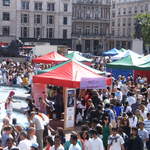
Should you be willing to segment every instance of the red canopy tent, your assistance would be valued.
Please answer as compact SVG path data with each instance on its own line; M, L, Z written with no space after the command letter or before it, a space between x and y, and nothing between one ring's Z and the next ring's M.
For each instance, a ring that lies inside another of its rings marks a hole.
M91 78L100 78L100 77L106 80L106 85L111 85L111 78L109 78L103 77L97 74L92 71L81 65L77 61L71 60L69 60L60 67L57 68L49 72L38 75L33 76L33 82L35 83L39 83L52 84L57 86L61 86L71 88L80 88L80 83L81 79L86 77Z
M63 62L69 60L69 59L61 55L54 51L52 52L51 52L47 54L40 57L34 58L32 61L35 63L45 63L43 64L57 63Z

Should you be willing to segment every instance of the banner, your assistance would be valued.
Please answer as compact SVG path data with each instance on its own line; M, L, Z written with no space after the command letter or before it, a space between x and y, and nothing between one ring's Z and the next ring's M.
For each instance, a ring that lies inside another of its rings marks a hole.
M80 89L105 89L107 87L106 84L106 78L101 77L99 78L82 78L80 84Z
M65 108L66 108L66 113L65 116L66 114L65 124L65 128L73 128L75 123L75 110L76 96L76 90L74 89L67 89L67 99L66 97L67 100Z

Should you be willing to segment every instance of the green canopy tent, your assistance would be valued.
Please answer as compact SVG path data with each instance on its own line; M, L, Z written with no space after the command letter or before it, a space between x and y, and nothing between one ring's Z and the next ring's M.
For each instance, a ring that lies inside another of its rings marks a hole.
M146 63L141 64L137 66L136 66L135 70L150 70L150 54L148 55L147 55L141 58L141 60L142 60Z
M127 56L117 61L115 61L111 63L106 64L107 67L110 68L126 69L135 69L135 67L139 65L144 63L145 61L144 60L140 60L141 57L143 57L133 52L129 51L128 53L129 53Z
M65 56L68 58L73 60L77 60L79 62L83 62L81 63L87 64L87 65L92 63L92 59L89 59L82 56L78 53L77 52L73 52Z

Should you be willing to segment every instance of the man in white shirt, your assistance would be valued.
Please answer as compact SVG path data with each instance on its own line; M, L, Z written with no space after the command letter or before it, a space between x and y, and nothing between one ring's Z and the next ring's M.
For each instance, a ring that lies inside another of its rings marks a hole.
M146 143L147 147L148 150L150 149L150 113L147 113L147 118L144 122L144 128L148 131L149 135L149 139Z
M79 144L77 143L78 139L77 135L71 135L71 143L72 143L69 148L69 150L81 150L81 148Z
M108 141L108 146L107 150L125 150L124 145L123 146L124 142L124 141L122 137L118 134L117 133L117 128L112 128L112 135L109 136Z
M129 119L129 126L132 128L137 126L138 120L136 116L131 112L128 113Z
M64 148L61 144L61 137L58 135L56 135L54 139L54 144L51 149L52 150L64 150Z
M148 132L144 127L144 123L143 122L139 122L138 125L139 126L138 133L139 137L143 140L144 146L144 150L146 147L146 143L149 139L149 135Z
M31 112L31 119L32 121L31 125L35 127L36 130L37 142L39 145L39 150L43 150L43 139L44 125L45 125L44 122L45 124L44 119L34 112Z
M104 150L104 148L102 140L97 136L97 132L94 130L91 131L92 137L92 139L90 139L90 144L91 150Z
M31 141L27 139L27 134L25 132L21 132L20 137L21 141L19 142L18 147L20 150L30 150L31 148Z
M135 103L136 103L136 100L133 93L132 94L131 92L129 97L127 97L127 100L130 106Z

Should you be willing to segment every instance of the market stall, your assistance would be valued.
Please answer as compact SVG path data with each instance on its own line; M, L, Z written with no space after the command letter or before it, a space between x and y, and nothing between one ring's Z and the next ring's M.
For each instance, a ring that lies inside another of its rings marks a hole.
M112 82L111 78L107 78L99 75L94 72L86 67L82 65L78 62L74 60L69 60L61 65L61 67L59 63L59 67L57 67L49 72L34 76L33 77L33 82L35 83L48 84L52 84L52 85L64 87L63 90L64 109L65 110L64 115L64 128L67 129L71 129L74 127L75 117L75 107L76 102L75 98L76 92L75 94L76 88L83 89L104 89L108 86L111 86Z
M89 66L91 66L92 62L92 59L89 59L84 57L79 54L81 53L73 52L65 56L67 57L67 58L78 61L79 62L83 63Z
M57 63L63 62L69 60L69 59L59 54L55 51L51 52L47 54L33 59L32 61L35 63L42 63L46 64Z

